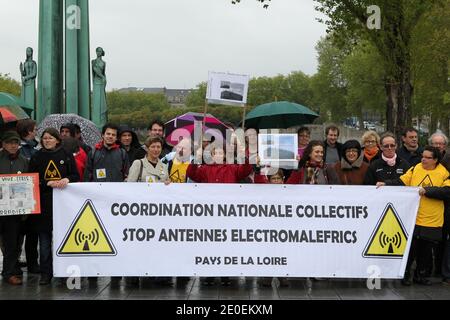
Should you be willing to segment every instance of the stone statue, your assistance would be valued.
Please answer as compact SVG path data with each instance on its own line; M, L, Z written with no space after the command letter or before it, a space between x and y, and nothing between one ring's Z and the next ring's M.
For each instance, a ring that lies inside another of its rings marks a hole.
M92 119L95 124L99 127L103 126L107 121L107 115L106 92L106 86L107 82L105 73L106 67L106 63L101 59L105 54L104 50L100 47L96 48L97 59L92 60L93 84L93 98Z
M37 76L37 65L33 58L33 49L29 47L26 50L26 60L24 63L20 62L20 70L22 82L22 86L21 97L29 106L33 107L34 112L36 111L35 109L36 91L35 80Z

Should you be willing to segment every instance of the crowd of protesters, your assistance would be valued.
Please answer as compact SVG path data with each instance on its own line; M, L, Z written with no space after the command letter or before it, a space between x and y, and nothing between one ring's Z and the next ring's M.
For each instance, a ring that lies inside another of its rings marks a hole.
M409 286L412 282L422 285L430 285L429 276L442 276L443 282L450 285L450 153L447 149L449 140L443 133L437 132L430 136L428 146L419 146L417 129L407 128L399 142L392 133L386 132L380 136L374 131L365 131L359 142L353 139L338 143L340 133L338 126L328 126L325 131L326 141L311 140L311 130L307 127L301 127L298 131L298 167L294 170L277 170L273 172L262 170L258 159L253 163L249 162L250 152L248 147L239 146L232 151L231 157L242 155L248 159L241 164L228 163L228 149L219 144L213 144L211 139L204 139L198 153L194 155L193 141L188 138L182 138L174 148L168 145L164 138L164 124L157 120L150 124L145 144L141 145L135 132L130 127L107 124L102 129L102 139L92 148L82 141L80 126L69 123L57 128L46 128L39 138L39 146L36 137L36 123L32 120L22 120L17 123L17 130L3 133L0 155L0 174L12 174L32 172L39 173L41 203L41 215L0 217L0 235L3 258L2 276L10 285L20 285L22 281L22 267L26 266L29 273L41 273L40 285L50 284L52 277L52 189L65 188L69 182L125 182L168 183L251 183L345 185L368 185L380 187L387 185L418 186L421 199L403 284ZM26 264L19 263L24 242ZM207 285L214 283L214 278L204 278L203 283ZM288 278L280 278L280 285L288 285ZM411 269L415 259L417 265L411 280ZM222 285L230 284L229 278L222 277ZM271 278L264 278L262 283L271 285ZM172 278L156 278L170 284ZM256 136L250 136L246 138L255 140ZM424 183L425 175L430 178Z

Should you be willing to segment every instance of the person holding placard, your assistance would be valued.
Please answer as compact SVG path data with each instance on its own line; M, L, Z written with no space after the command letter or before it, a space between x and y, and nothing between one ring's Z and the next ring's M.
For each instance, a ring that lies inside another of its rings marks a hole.
M213 145L211 149L212 163L208 164L199 165L191 163L187 170L187 177L198 183L236 183L248 177L252 173L253 169L252 165L248 164L225 164L225 150L217 145ZM214 278L208 277L202 282L206 285L214 285ZM221 281L223 285L230 285L230 281L228 277L221 277ZM196 158L201 158L203 154L198 154ZM202 149L198 149L198 153L202 153ZM241 154L245 152L245 150L241 150Z
M10 216L0 216L0 234L3 244L2 248L3 254L3 264L2 273L3 279L11 285L22 285L21 271L17 269L18 255L20 251L18 247L19 234L21 225L21 217L16 215ZM28 160L20 154L19 148L21 140L19 135L13 131L4 132L2 139L2 151L0 151L0 174L18 174L28 172Z

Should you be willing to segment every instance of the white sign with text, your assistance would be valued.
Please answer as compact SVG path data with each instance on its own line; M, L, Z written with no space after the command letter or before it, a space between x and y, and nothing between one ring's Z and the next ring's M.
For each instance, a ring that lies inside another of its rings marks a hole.
M339 186L295 185L179 184L116 183L72 183L64 190L54 190L54 272L56 277L67 277L67 267L77 265L82 276L269 276L367 278L369 266L379 267L381 278L403 278L419 201L418 188L403 187Z

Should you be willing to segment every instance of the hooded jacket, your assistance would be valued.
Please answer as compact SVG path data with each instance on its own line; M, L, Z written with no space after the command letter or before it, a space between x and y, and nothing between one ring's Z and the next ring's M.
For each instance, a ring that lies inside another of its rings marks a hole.
M101 140L89 154L87 161L83 180L86 182L122 182L127 178L129 167L128 155L125 150L121 148L118 144L115 144L109 149L105 147L103 142Z
M119 133L118 135L119 139L118 144L127 152L129 163L132 164L136 160L142 159L147 155L146 151L140 143L137 135L130 127L126 126L123 126L119 128ZM132 139L131 143L129 151L120 143L120 139L121 135L126 132L128 132L132 135Z

